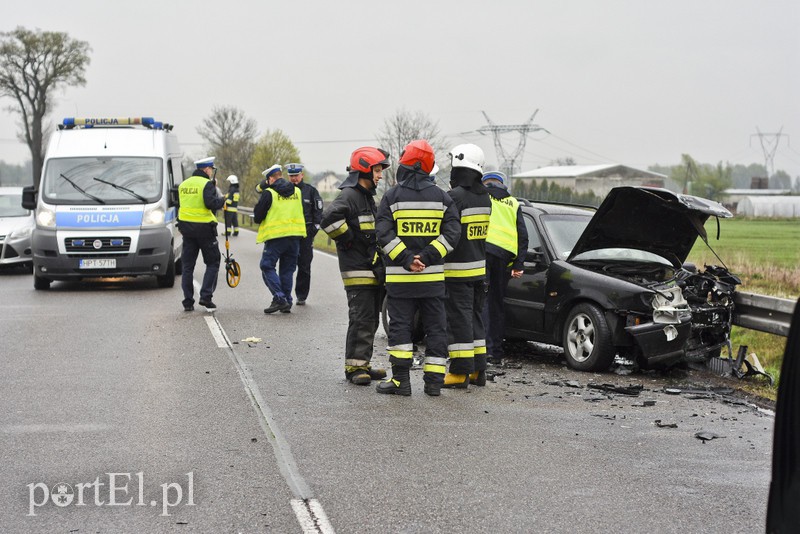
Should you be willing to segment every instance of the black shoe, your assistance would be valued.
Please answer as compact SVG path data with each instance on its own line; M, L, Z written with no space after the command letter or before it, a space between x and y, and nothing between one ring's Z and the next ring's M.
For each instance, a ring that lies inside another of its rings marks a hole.
M367 371L369 375L371 380L381 380L386 378L387 374L386 370L377 368L375 369L371 368Z
M304 306L306 304L306 300L304 299L298 299L296 303L299 306Z
M405 396L411 396L411 389L410 380L401 382L401 381L394 379L388 379L381 382L376 386L376 392L383 394L391 394Z
M425 382L424 387L424 393L430 396L441 396L441 390L442 384L434 384Z
M470 383L471 384L482 387L486 385L487 375L485 370L481 371L476 371L469 375Z
M501 357L491 357L487 358L487 364L493 366L499 367L503 366L503 361Z
M288 310L292 306L284 300L273 299L272 303L268 308L264 309L264 314L270 314L274 313L278 311Z
M287 303L287 307L286 309L282 309L281 308L280 313L291 313L291 309L292 305L291 303Z
M194 311L194 306L191 304L185 304L183 305L184 311L189 312Z
M207 300L201 299L198 302L198 304L208 309L213 309L217 308L217 307L210 298Z
M367 371L359 370L348 374L348 380L352 383L358 385L369 385L371 380L370 375Z

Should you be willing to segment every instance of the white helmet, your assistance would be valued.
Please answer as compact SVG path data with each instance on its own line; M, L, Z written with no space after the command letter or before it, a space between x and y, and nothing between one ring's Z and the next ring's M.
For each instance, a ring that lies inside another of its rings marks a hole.
M235 175L231 175L227 177L227 181L231 184L238 184L239 182L238 177Z
M460 167L466 167L477 171L482 174L485 161L484 153L481 148L474 144L461 144L453 148L448 155L451 157L451 164L453 168Z

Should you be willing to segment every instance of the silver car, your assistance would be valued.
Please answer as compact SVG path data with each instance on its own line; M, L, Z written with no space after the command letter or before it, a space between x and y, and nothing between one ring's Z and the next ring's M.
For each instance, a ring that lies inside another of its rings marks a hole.
M28 269L32 269L31 239L32 230L35 226L33 211L21 207L22 187L0 187L0 266L15 265L25 265Z

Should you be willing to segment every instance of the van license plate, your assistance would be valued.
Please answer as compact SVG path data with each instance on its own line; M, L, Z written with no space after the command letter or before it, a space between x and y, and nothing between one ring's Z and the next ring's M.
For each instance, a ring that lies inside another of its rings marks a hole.
M116 268L116 259L110 258L112 259L81 259L79 263L79 268L84 269L109 269Z

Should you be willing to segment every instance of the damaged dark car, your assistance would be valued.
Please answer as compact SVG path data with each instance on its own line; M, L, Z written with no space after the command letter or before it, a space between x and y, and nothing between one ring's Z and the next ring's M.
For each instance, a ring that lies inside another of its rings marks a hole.
M722 348L728 346L733 310L733 294L739 279L724 267L708 266L701 270L685 262L698 237L708 244L704 223L711 217L728 218L733 215L718 202L657 188L624 186L612 189L597 210L558 204L520 201L529 237L529 248L522 277L510 281L506 297L506 339L521 339L563 346L568 365L580 371L606 371L618 356L643 368L665 368L682 362L705 361L720 354Z

